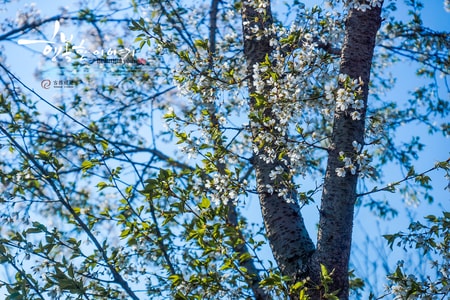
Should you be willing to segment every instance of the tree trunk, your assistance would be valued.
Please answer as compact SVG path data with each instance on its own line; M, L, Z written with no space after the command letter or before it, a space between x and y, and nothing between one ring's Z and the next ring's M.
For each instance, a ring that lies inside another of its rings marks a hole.
M347 75L352 79L361 79L363 83L362 92L359 98L364 102L363 108L357 110L360 114L360 120L355 120L350 116L355 109L343 110L336 108L334 118L333 131L321 204L317 251L314 256L315 264L323 264L329 272L333 272L333 282L329 287L329 292L339 291L338 295L339 299L348 299L349 287L348 268L351 246L354 206L356 199L356 190L358 173L353 175L347 171L346 177L339 177L336 172L336 168L343 168L344 162L339 158L342 151L347 157L356 154L352 143L356 140L359 144L364 145L364 131L370 73L376 35L381 23L381 8L376 7L364 12L359 10L351 10L346 20L346 33L341 55L340 73Z
M337 292L339 299L348 299L349 291L348 268L352 236L353 218L358 172L340 178L336 172L336 168L341 168L345 165L340 158L340 152L350 155L355 153L353 142L364 145L364 127L371 65L375 43L375 38L381 22L381 8L376 7L366 11L350 10L346 20L346 33L341 55L341 73L347 75L352 79L359 79L363 82L358 100L363 101L363 108L350 108L343 111L336 107L321 207L317 251L305 227L294 188L288 184L278 182L268 175L277 167L285 168L278 154L284 149L280 148L274 160L263 159L274 146L256 142L260 132L275 134L259 122L251 120L251 128L255 147L257 147L253 161L256 173L257 187L263 217L268 239L275 259L283 275L291 277L293 282L307 278L311 278L310 299L322 299L325 292ZM267 55L271 54L270 33L256 38L252 33L252 28L256 27L267 29L271 27L272 21L269 1L265 1L264 10L256 7L261 1L243 1L242 15L244 39L244 53L246 58L249 78L250 112L277 120L269 108L259 108L254 95L264 97L269 94L270 87L266 87L262 94L257 95L256 83L254 76L254 66L264 62ZM321 263L332 275L333 282L325 290L323 286L319 290ZM293 202L288 202L276 192L269 191L266 187L287 188ZM360 119L355 121L350 114L356 110L360 115ZM297 299L297 295L292 295L291 299ZM340 87L346 87L342 82Z
M254 156L253 163L256 172L257 188L264 222L268 239L275 259L283 275L298 278L305 270L306 264L314 250L314 245L305 227L296 196L295 189L288 183L282 183L269 177L270 172L277 167L285 168L284 164L278 155L271 162L264 159L274 147L273 145L263 145L256 142L261 133L266 133L270 135L277 135L278 133L256 121L251 121L251 127L254 144L258 149ZM271 53L270 39L272 35L268 34L256 38L251 29L256 26L261 30L270 29L272 25L270 1L242 1L243 9L242 14L244 38L244 51L247 62L248 73L249 77L250 113L260 114L271 119L276 119L272 113L270 107L257 107L255 96L257 83L253 77L254 66L264 62L267 55ZM284 188L288 189L287 194L295 201L289 202L283 197L276 191ZM269 94L270 87L266 87L260 96L264 97ZM262 3L266 4L264 9L254 7ZM285 171L278 177L289 176L289 172ZM268 186L273 187L272 192Z

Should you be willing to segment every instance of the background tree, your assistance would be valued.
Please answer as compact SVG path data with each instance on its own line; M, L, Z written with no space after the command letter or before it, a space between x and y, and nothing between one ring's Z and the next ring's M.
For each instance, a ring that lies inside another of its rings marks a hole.
M44 60L35 75L42 87L34 89L3 61L0 66L3 89L0 100L1 145L8 152L0 164L2 214L0 260L10 277L1 281L9 299L21 297L32 299L59 298L156 298L194 299L349 298L349 288L361 288L365 281L348 277L354 208L367 206L380 216L395 213L390 203L381 202L377 194L399 190L400 195L433 201L429 174L441 168L448 177L448 158L418 173L413 166L424 146L418 137L398 142L395 133L403 124L425 124L429 134L448 134L448 102L441 96L449 75L448 33L430 30L422 23L420 1L404 1L410 17L405 21L395 18L398 4L392 1L328 1L321 6L292 2L282 8L267 1L204 2L174 1L132 1L129 5L106 1L78 3L76 8L61 8L48 18L32 5L19 11L15 20L6 18L0 40L22 46ZM386 236L389 245L413 245L428 254L436 271L421 278L407 276L404 264L392 269L387 295L445 298L448 294L448 212L440 216L428 216L429 226L416 221L410 225L411 233L395 233ZM385 71L388 65L403 59L418 63L417 75L424 77L424 86L412 92L408 101L389 101L383 92L394 84ZM307 227L301 211L319 201L317 243ZM259 198L264 225L248 223L242 209ZM389 185L383 179L383 171L395 161L405 174ZM259 257L267 242L275 260ZM51 88L53 99L47 98L45 88ZM6 11L14 4L4 2ZM5 60L9 51L1 51Z

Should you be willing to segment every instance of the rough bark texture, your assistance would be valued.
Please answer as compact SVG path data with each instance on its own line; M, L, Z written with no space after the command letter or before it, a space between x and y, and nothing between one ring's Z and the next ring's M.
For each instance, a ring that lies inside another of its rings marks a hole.
M278 192L269 193L266 187L268 185L278 188L283 187L268 176L277 166L284 166L278 158L271 162L267 162L260 158L259 154L265 154L268 146L263 146L255 156L253 162L257 179L257 188L267 235L274 257L282 273L292 278L296 278L305 271L305 264L314 250L314 246L305 227L298 202L288 203L282 196L278 196ZM249 95L253 94L256 90L252 76L254 65L264 61L266 56L271 53L270 40L269 35L258 38L252 37L251 28L256 25L260 28L271 28L272 20L270 8L270 4L267 0L264 13L256 11L253 2L243 1L244 52L246 57L249 77ZM263 128L257 125L252 125L253 138L257 136ZM255 106L255 99L250 97L250 109L254 112L258 110ZM274 118L269 108L263 110L263 115ZM291 188L290 192L291 198L295 198L295 191Z
M376 34L380 25L381 8L374 8L364 12L352 9L347 16L345 41L341 53L341 65L340 72L354 79L361 79L364 83L359 100L364 100L364 107L360 109L361 119L356 121L351 118L351 109L344 111L336 110L335 114L321 206L317 251L305 227L298 202L289 203L276 193L268 193L265 185L278 186L270 177L270 171L284 164L278 159L268 163L258 156L266 153L266 146L260 148L253 161L256 172L258 192L268 239L275 259L283 275L292 277L295 281L309 277L311 281L311 288L308 292L311 299L322 299L324 292L338 291L339 299L348 299L349 291L348 268L351 246L354 206L356 199L357 174L338 177L335 170L343 166L343 162L339 159L339 152L354 153L353 140L363 144L364 138L365 115L367 104L368 86ZM251 28L256 25L260 28L269 28L272 23L270 5L265 6L265 12L255 9L253 1L242 1L243 9L244 52L247 62L249 78L249 95L255 92L255 83L252 77L254 64L264 62L266 55L271 54L270 37L266 36L257 39L252 37ZM329 285L327 290L317 288L320 284L320 264L324 265L333 276L333 283ZM252 133L255 138L264 127L252 125ZM255 99L250 97L250 111L262 110L256 107ZM273 118L270 107L263 111L263 116ZM297 299L297 295L292 295L290 299ZM296 192L291 189L292 199Z
M371 65L375 43L375 38L381 22L380 8L374 8L367 11L351 10L346 21L346 33L342 51L340 72L349 76L354 79L361 78L364 83L361 98L364 102L364 108L360 110L361 120L353 120L350 116L351 110L343 111L335 111L333 130L321 206L317 250L315 254L316 270L319 263L325 265L329 272L333 271L333 281L329 291L339 290L339 299L348 299L349 287L348 268L351 246L354 206L356 198L357 175L351 175L348 171L346 177L338 177L335 170L343 166L343 162L339 160L339 152L354 153L352 142L356 141L363 145L364 137L364 125Z

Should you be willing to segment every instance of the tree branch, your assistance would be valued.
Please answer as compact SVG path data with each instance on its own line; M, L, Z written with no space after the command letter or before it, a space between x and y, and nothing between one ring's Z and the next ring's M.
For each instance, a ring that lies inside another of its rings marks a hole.
M114 278L115 283L121 286L130 297L135 300L139 300L139 299L125 280L116 269L114 265L110 264L107 254L97 239L89 228L75 211L69 203L63 196L50 175L41 164L16 141L3 126L0 126L0 130L17 150L41 173L43 180L47 182L56 195L60 203L64 206L93 243L95 247L99 252L103 260Z
M375 188L372 190L368 192L357 194L357 197L361 197L372 194L384 191L391 192L395 191L395 186L412 179L420 178L426 174L438 169L442 168L440 164L445 164L450 162L450 158L446 160L446 161L438 163L433 167L427 170L420 173L415 173L411 175L408 175L402 179L398 181L389 184L384 187L380 188Z

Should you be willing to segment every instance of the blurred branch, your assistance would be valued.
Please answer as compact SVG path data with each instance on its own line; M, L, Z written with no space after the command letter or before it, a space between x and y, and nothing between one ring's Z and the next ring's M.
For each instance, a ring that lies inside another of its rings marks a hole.
M27 24L0 35L0 41L5 40L12 38L16 38L15 34L19 34L21 35L25 34L34 29L47 23L63 20L81 21L85 21L89 23L95 23L106 17L101 15L94 19L87 19L86 17L70 16L56 15L42 20ZM128 23L130 19L114 19L108 17L108 22L124 23Z
M406 177L398 181L389 184L382 188L378 188L376 187L371 191L359 194L357 194L357 197L360 197L380 192L384 191L393 192L395 191L395 186L412 179L417 179L422 177L428 173L438 169L442 169L449 170L450 168L448 165L450 162L450 158L445 161L436 163L437 164L433 167L421 173L415 173L413 169L410 169L410 171Z
M133 300L140 300L131 289L126 281L116 269L116 267L109 262L109 259L105 250L89 228L89 226L83 221L60 191L53 178L40 163L36 160L34 156L27 152L11 135L3 126L0 126L0 130L8 139L13 146L18 150L20 154L30 162L42 176L42 180L47 182L52 190L54 191L59 201L69 212L76 222L86 234L93 243L101 255L104 262L114 278L115 283L119 284Z

